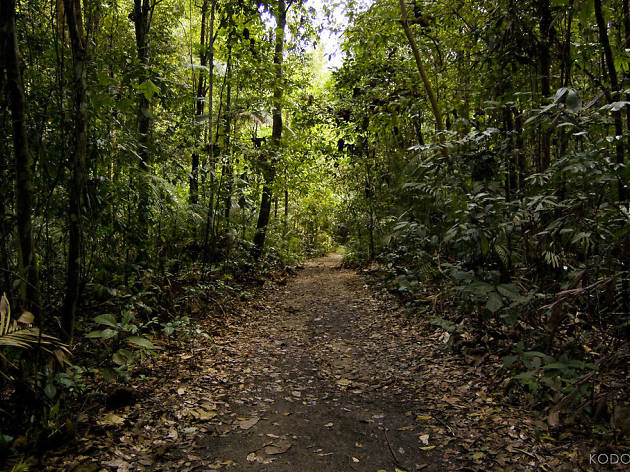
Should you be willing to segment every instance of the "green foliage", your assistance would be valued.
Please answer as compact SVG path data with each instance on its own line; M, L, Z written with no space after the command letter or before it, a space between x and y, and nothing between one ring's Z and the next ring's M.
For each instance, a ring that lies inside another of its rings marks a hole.
M571 404L563 406L568 407L579 405L583 399L591 394L593 386L593 374L599 370L595 364L569 358L565 353L557 359L542 352L534 351L525 351L522 341L515 346L513 355L503 357L504 366L513 372L513 379L526 387L541 400L545 395L556 403L567 399L571 399Z
M343 247L345 265L376 267L386 286L403 298L408 313L432 316L438 328L453 335L452 347L494 339L491 348L504 355L523 342L507 359L515 381L553 402L573 388L587 388L579 380L593 370L588 351L605 356L627 337L629 323L630 170L627 153L628 90L612 90L591 2L551 1L550 18L544 18L538 2L419 2L411 12L411 28L441 108L446 130L439 133L402 26L397 2L377 1L361 12L348 5L351 22L343 33L344 65L327 74L311 11L299 2L289 8L282 83L277 82L270 6L217 1L211 42L208 37L210 17L201 18L200 6L168 0L155 3L148 34L149 60L141 61L129 2L98 3L83 12L87 40L88 135L81 229L79 326L84 335L75 346L80 352L87 348L104 377L127 379L143 356L159 354L158 331L175 339L205 335L194 319L191 300L202 300L222 310L217 300L224 295L238 296L239 283L255 274ZM41 276L41 330L52 333L66 293L68 208L73 184L67 163L75 140L72 134L74 88L70 45L63 34L63 20L47 2L26 1L17 15L18 42L22 51L29 146L34 159L32 229ZM88 394L93 365L57 371L30 363L28 354L36 348L63 361L69 348L39 330L26 313L13 321L5 296L0 303L0 371L13 382L21 366L42 391L49 411L61 397ZM0 217L0 286L15 300L22 278L16 230L15 162L10 119L0 119L0 133ZM264 256L256 261L252 241L257 230L263 182L273 172L271 212ZM614 65L620 78L628 67L628 54L614 2L605 6ZM274 90L282 89L282 140L272 146ZM60 413L39 411L46 424L55 424Z
M119 318L112 314L103 314L94 318L95 323L106 328L88 332L85 337L98 342L102 348L101 356L110 358L115 367L106 367L103 373L104 377L110 380L115 379L123 380L127 379L131 368L144 357L162 348L154 343L145 334L150 327L158 324L155 318L145 323L139 323L131 311L123 310Z
M403 298L409 314L431 315L434 323L450 335L449 345L458 350L477 344L502 355L515 349L506 359L516 386L526 386L541 401L568 407L568 397L577 405L593 391L596 369L589 352L610 355L627 330L629 273L626 262L629 237L627 150L618 151L624 136L611 136L611 129L628 105L623 97L592 81L599 74L599 54L592 5L565 14L554 10L550 14L566 38L569 50L550 46L551 71L550 88L557 84L556 94L541 97L541 13L531 1L518 7L500 1L482 12L471 3L459 4L456 16L447 4L424 5L414 34L427 62L448 129L439 135L433 129L432 111L425 97L403 32L381 18L398 18L394 3L378 2L358 17L348 30L344 46L348 59L334 76L340 125L345 143L340 151L347 160L341 171L346 189L337 220L348 248L348 263L377 257L384 284ZM618 59L627 55L613 40L613 53ZM579 64L570 69L567 56Z

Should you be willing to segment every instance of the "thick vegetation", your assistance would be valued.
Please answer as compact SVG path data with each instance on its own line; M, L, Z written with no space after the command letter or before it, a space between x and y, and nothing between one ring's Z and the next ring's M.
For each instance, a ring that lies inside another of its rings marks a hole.
M68 0L6 0L0 6L0 292L0 410L0 454L16 449L15 438L50 438L64 429L65 408L94 392L95 382L126 382L145 356L158 355L168 336L199 334L187 312L201 300L212 310L223 307L217 299L248 294L243 287L263 279L264 272L343 245L347 265L378 261L373 272L404 299L410 316L430 316L450 346L481 363L489 352L502 355L497 377L506 381L506 392L526 392L525 401L548 414L549 425L593 420L596 432L608 438L628 427L627 342L630 323L630 173L627 164L630 141L630 11L627 0L426 1L378 0L365 10L346 5L349 24L343 35L344 64L330 75L325 71L313 6L284 0L254 3L225 0L118 0L103 2Z
M628 384L620 376L628 360L630 224L627 157L629 116L628 87L630 23L627 2L584 2L539 0L530 2L415 2L411 11L403 3L379 2L357 17L346 33L344 65L335 75L339 119L345 132L340 145L350 162L344 168L347 192L339 216L349 248L347 262L378 257L385 282L405 297L410 315L432 316L435 324L445 330L445 341L477 362L498 351L504 360L500 375L512 374L507 390L526 391L528 404L544 407L551 425L591 415L608 426L597 430L604 435L627 427Z

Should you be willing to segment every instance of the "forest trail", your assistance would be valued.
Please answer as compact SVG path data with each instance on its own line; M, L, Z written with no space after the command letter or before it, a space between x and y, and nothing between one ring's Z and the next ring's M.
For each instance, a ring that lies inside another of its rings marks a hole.
M272 285L258 300L251 300L241 307L240 322L220 336L197 340L164 372L170 377L158 379L136 404L100 412L97 422L70 450L45 460L46 470L103 471L224 471L342 472L355 471L536 470L543 465L555 471L569 457L535 441L536 422L526 414L501 405L488 390L488 380L480 369L468 365L445 349L440 330L428 324L411 324L391 300L376 295L354 271L339 268L340 256L332 255L312 261L283 285Z

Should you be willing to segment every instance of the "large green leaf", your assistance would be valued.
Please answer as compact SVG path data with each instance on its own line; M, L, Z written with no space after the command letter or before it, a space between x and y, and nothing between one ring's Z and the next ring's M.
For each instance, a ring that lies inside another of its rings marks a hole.
M115 328L119 327L118 326L117 320L113 314L103 314L93 318L96 323L108 326Z
M126 339L127 343L132 345L138 347L149 349L161 349L146 338L141 336L131 336Z
M498 293L493 291L488 294L488 300L486 306L487 309L493 313L495 313L503 307L503 303L501 298L499 294Z
M135 87L141 93L142 93L147 100L150 100L154 95L159 94L160 90L158 86L150 80L148 79Z
M108 328L107 329L101 330L97 330L87 333L86 336L88 338L93 338L108 339L112 338L118 334L118 332L119 331Z

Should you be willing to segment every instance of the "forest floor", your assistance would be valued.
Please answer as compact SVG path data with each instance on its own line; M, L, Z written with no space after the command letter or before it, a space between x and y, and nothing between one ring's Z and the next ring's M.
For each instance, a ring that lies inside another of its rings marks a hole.
M185 348L170 354L153 381L140 385L132 405L104 408L84 416L76 438L64 448L42 458L42 470L86 472L107 471L275 471L294 472L498 470L574 470L578 464L588 464L588 452L571 441L571 437L550 438L545 420L503 402L501 389L482 370L449 351L440 336L443 332L426 322L406 319L392 298L376 294L355 271L339 268L340 256L332 255L312 261L281 284L266 284L259 297L241 304L225 331L207 338L190 339Z

